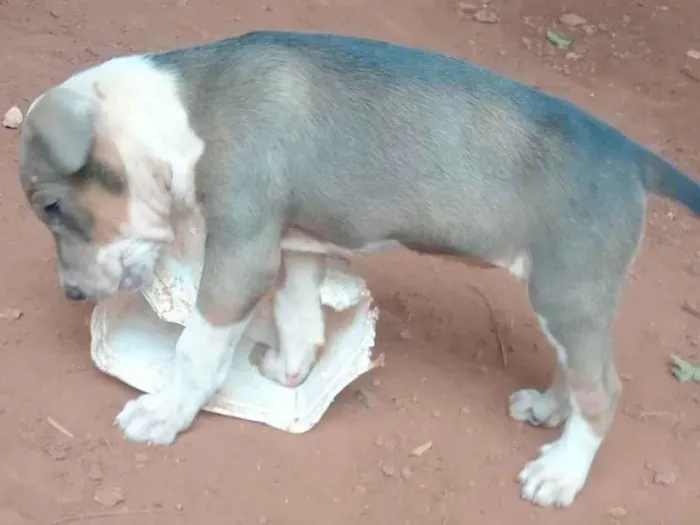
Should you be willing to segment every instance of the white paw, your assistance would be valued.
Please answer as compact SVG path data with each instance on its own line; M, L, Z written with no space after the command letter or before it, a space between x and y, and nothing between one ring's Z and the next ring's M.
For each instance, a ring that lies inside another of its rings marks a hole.
M167 388L161 392L143 395L126 403L123 409L117 417L115 422L122 430L126 438L132 441L141 442L157 445L168 445L174 442L178 434L190 426L200 408L196 395L189 397L175 394L172 389Z
M521 484L521 497L541 506L565 507L570 505L585 484L591 465L601 441L591 430L587 423L575 412L568 422L561 439L541 447L539 457L525 466L520 473L518 478Z
M515 392L509 397L509 413L511 418L517 421L527 422L535 426L540 426L555 427L562 423L568 416L569 408L568 403L562 407L550 392L542 393L533 389L523 389Z

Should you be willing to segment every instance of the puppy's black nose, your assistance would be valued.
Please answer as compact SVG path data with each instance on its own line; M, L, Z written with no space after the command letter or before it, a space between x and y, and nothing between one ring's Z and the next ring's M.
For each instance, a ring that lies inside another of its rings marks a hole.
M75 286L67 286L64 288L64 292L67 298L74 301L81 301L86 298L85 293L79 288Z

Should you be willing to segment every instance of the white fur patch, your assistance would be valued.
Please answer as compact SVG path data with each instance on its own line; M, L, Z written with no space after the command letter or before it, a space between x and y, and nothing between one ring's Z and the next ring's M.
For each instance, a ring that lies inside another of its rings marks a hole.
M550 343L555 349L558 361L560 365L565 368L568 362L568 357L567 353L566 348L559 343L552 335L548 328L548 324L545 318L538 315L537 317L542 330L544 334Z
M162 199L163 187L151 185L156 170L163 168L173 196L189 205L195 205L194 167L204 151L204 141L196 135L190 125L187 110L180 97L178 79L174 74L155 68L146 56L136 55L113 59L77 74L65 81L62 86L97 99L101 109L96 132L105 134L113 142L120 154L124 163L129 184L134 189L130 192L133 202L132 219L136 222L131 226L138 230L146 225L139 225L141 205L154 203L139 203L139 199ZM167 203L161 205L167 208Z
M585 484L591 466L602 441L601 437L596 435L582 414L573 396L571 400L572 412L565 425L562 436L555 442L545 445L541 448L539 458L528 463L519 474L519 480L522 486L521 497L541 506L565 507L570 505Z
M515 257L515 258L507 270L514 276L519 279L528 279L530 272L530 259L526 254L522 253Z
M525 280L529 277L531 269L531 263L529 255L525 252L521 252L512 257L493 260L493 264L507 270L512 275L518 279Z
M172 373L161 390L152 394L146 394L128 402L115 420L129 440L162 445L171 444L180 432L188 428L201 408L223 384L229 369L233 350L240 340L250 318L236 324L225 326L213 326L194 308L186 322L185 328L177 343Z

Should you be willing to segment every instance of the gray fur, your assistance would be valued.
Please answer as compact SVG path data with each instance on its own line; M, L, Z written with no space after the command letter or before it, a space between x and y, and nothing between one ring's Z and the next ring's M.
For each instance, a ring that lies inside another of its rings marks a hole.
M337 36L263 32L198 47L151 56L155 64L179 73L195 130L208 144L198 170L198 189L206 212L212 215L208 227L222 230L222 238L236 234L235 251L240 254L239 242L259 242L272 250L285 227L294 226L324 240L353 250L388 239L425 251L474 256L489 261L526 250L533 258L532 293L537 293L539 282L564 271L561 280L572 285L578 280L604 290L612 302L640 235L644 210L644 173L659 166L652 154L609 126L571 105L465 62L432 53L370 41Z

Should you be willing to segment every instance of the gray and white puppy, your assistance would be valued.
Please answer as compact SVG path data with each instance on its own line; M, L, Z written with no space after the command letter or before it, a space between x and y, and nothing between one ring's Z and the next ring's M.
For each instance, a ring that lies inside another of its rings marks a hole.
M458 59L381 42L342 36L280 32L255 32L226 40L174 51L117 58L77 74L37 99L28 113L22 133L20 175L30 203L55 236L62 285L72 299L97 298L122 290L136 290L148 280L160 251L172 241L171 212L177 208L200 208L207 224L206 253L197 304L177 345L174 373L162 390L129 402L116 420L129 439L166 445L191 424L198 411L222 384L233 344L242 335L254 305L276 280L283 244L293 230L298 234L291 249L344 253L372 250L391 243L424 252L471 258L506 269L526 281L531 303L558 356L559 371L549 391L521 390L510 396L510 414L515 419L552 427L565 421L563 433L520 472L523 497L541 505L569 506L584 485L594 457L612 421L621 387L613 360L612 326L626 271L642 235L647 191L669 196L700 213L700 186L662 159L577 107Z

